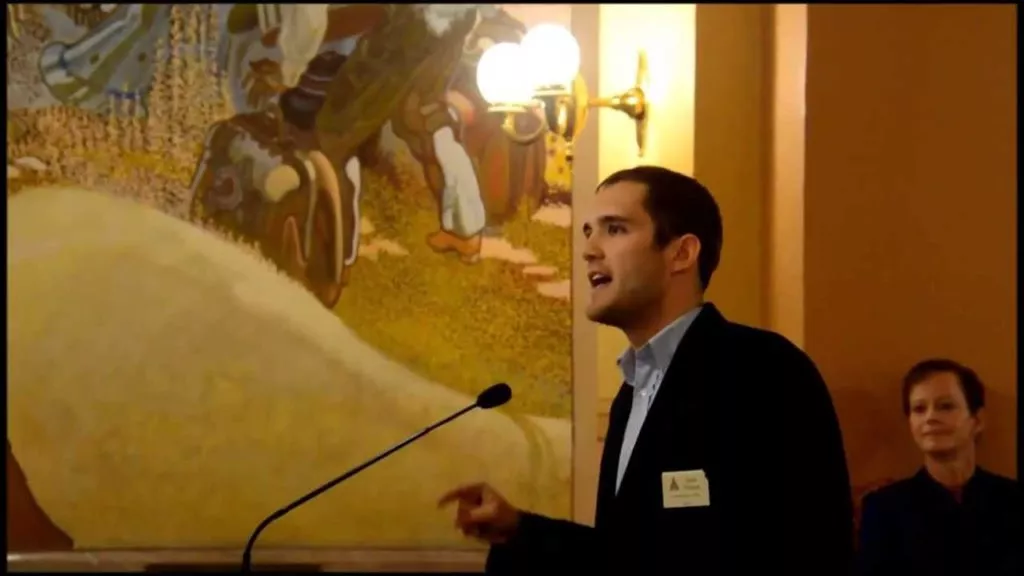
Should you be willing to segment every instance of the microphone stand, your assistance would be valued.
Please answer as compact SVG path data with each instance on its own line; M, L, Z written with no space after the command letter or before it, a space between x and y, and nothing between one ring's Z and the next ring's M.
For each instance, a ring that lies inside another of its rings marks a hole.
M340 483L381 460L400 449L479 406L479 403L474 403L443 419L427 427L364 463L348 471L271 514L258 525L250 537L244 549L242 561L242 573L251 573L251 560L252 550L260 534L272 523L296 508L318 496Z

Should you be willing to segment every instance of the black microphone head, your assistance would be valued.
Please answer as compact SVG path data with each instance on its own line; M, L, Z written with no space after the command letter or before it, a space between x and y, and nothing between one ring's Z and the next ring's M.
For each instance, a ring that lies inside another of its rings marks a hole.
M512 395L511 387L504 383L498 383L487 388L479 394L476 401L476 405L483 409L488 409L500 406L508 402Z

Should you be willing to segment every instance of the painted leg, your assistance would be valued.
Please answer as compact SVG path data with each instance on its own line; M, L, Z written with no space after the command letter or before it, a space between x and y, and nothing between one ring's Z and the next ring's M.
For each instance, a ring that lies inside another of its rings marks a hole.
M343 205L348 209L343 211L342 215L343 221L343 229L348 233L345 239L344 248L344 263L346 268L354 264L358 256L360 237L360 214L359 205L361 190L361 163L357 157L352 157L345 162L340 187Z
M440 201L440 230L428 237L427 243L438 252L457 251L466 263L478 262L481 246L481 234L486 224L486 215L478 181L471 159L455 138L452 129L446 125L432 134L435 153L443 176L443 188Z

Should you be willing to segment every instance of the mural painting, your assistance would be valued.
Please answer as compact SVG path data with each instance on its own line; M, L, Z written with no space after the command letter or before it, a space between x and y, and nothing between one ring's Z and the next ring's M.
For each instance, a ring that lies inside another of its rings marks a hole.
M482 51L495 42L518 40L540 15L530 5L25 4L8 7L8 438L8 550L240 547L262 516L467 403L489 383L508 381L515 393L506 410L472 413L318 499L264 532L262 546L339 546L457 547L470 545L451 526L450 514L434 507L438 494L457 482L491 480L519 504L567 518L571 500L570 174L557 138L522 146L507 138L475 88L475 65ZM533 130L538 119L522 117L521 129Z

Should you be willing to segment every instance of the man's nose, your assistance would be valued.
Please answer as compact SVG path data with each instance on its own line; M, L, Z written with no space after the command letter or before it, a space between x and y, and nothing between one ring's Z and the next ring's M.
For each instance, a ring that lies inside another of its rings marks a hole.
M592 239L587 239L584 244L583 249L583 258L585 262L591 262L600 258L602 254L599 248L597 247Z

